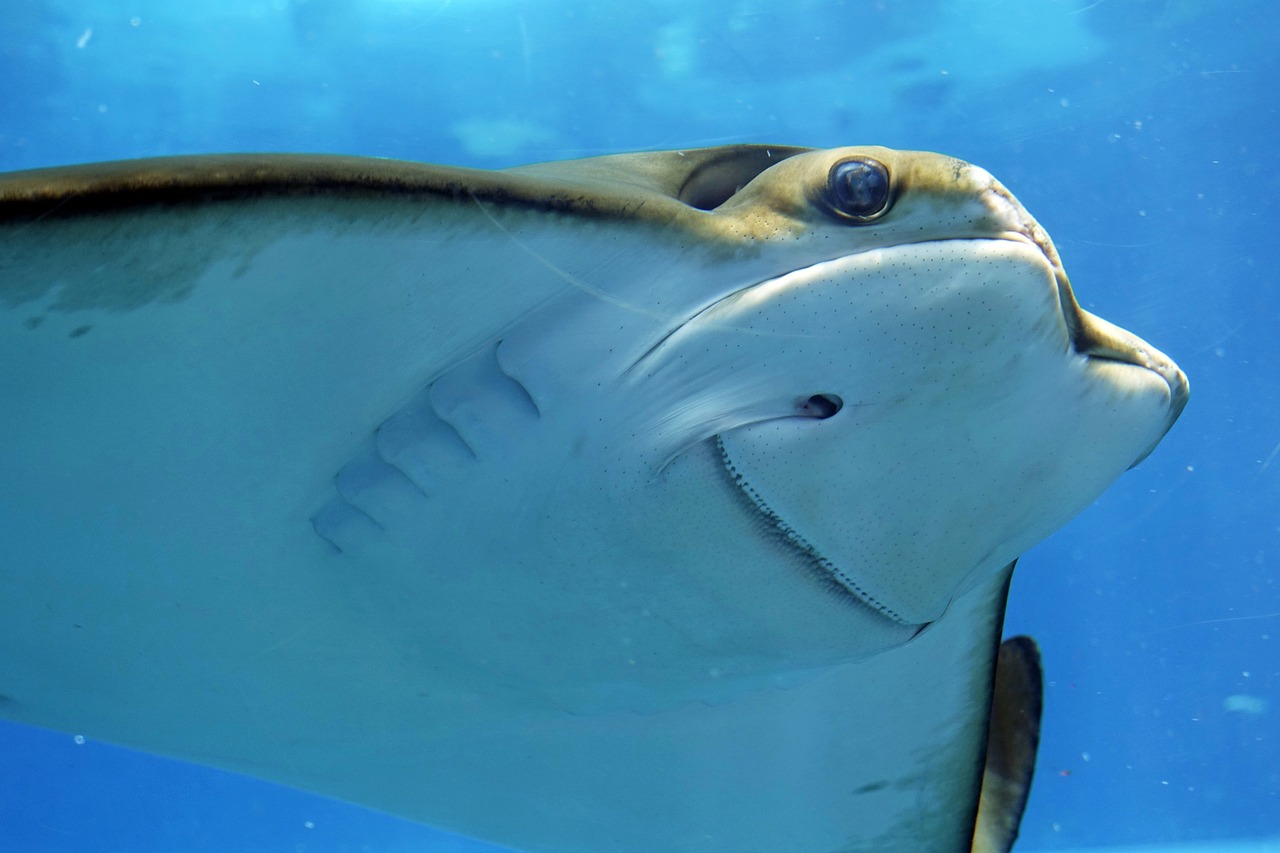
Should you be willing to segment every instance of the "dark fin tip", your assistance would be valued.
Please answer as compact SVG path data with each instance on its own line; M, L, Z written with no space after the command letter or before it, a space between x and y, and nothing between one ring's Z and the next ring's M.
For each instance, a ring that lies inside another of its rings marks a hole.
M994 680L988 741L981 793L972 846L973 853L1008 853L1017 837L1030 790L1039 742L1043 697L1043 672L1038 647L1030 637L1018 636L1004 641L999 649Z

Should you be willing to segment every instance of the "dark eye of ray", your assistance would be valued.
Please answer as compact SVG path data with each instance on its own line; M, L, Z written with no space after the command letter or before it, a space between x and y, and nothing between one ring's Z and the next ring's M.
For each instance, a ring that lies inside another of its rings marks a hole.
M817 419L826 419L838 413L843 406L843 401L839 396L828 394L816 394L801 402L800 407L804 415Z
M887 168L878 161L868 158L859 158L841 162L833 167L829 175L827 192L829 204L838 214L859 221L866 221L878 216L888 209L890 198L890 180Z

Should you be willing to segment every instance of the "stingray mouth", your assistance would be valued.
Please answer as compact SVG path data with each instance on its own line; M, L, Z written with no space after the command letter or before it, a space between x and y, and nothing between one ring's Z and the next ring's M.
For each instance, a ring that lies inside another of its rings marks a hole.
M1162 429L1154 441L1132 464L1137 465L1149 454L1177 420L1189 399L1189 384L1185 375L1172 359L1137 336L1081 308L1054 248L1036 225L1032 238L1052 264L1063 317L1074 351L1092 361L1132 366L1156 375L1166 384L1168 392L1167 417Z
M1048 234L1006 188L988 176L989 184L985 187L988 206L1006 230L1001 236L1005 239L1032 244L1039 249L1052 269L1063 318L1074 351L1089 360L1136 367L1157 375L1167 387L1168 399L1166 422L1157 439L1133 464L1138 464L1168 431L1181 413L1189 397L1189 385L1186 376L1170 358L1137 336L1082 309L1077 300L1057 250ZM1124 384L1136 387L1145 383L1143 379L1136 378Z
M1041 251L1052 269L1062 315L1074 351L1089 360L1137 367L1155 374L1167 386L1168 400L1166 421L1156 440L1133 462L1134 466L1146 458L1179 417L1189 398L1189 384L1185 375L1172 359L1137 336L1081 308L1077 300L1056 248L1047 233L1004 188L993 182L990 191L1007 205L1006 211L1017 223L1013 231L1004 235L1008 239L1031 243ZM1144 383L1140 378L1126 384L1136 387Z

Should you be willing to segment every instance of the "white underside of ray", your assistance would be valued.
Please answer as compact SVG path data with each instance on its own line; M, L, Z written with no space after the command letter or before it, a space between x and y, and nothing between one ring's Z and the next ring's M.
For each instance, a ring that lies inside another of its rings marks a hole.
M371 223L342 209L300 220L282 203L132 221L106 229L83 223L12 253L7 275L63 270L82 290L58 290L0 313L0 483L0 530L7 554L0 600L0 678L8 717L273 778L412 817L534 847L668 849L678 844L736 849L920 849L924 839L958 839L975 793L982 710L1004 586L993 560L1023 543L999 532L965 545L980 563L945 561L938 586L895 591L874 562L840 553L850 572L910 616L943 617L909 643L923 617L891 619L830 588L730 484L716 451L698 417L727 395L744 399L736 423L750 422L775 403L772 385L741 381L707 398L733 365L712 359L693 372L626 372L672 331L669 324L765 277L752 261L710 256L639 229L464 211L445 229L393 215ZM124 310L94 307L87 278L116 293L147 277L149 257L195 283L186 297ZM1030 303L996 315L980 336L987 370L1012 339L1048 364L1057 334L1000 325L1041 309ZM935 483L879 520L947 544L929 501L945 496L946 483ZM709 336L708 353L729 336L806 335L848 352L836 330L749 328L735 316ZM1088 392L1083 363L1057 351L1061 365L1041 393ZM79 263L76 246L109 249L114 239L127 249L106 269ZM1153 431L1152 405L1097 427ZM912 558L910 582L923 584L938 548ZM765 483L786 477L744 454L742 467ZM731 456L763 438L749 430L725 442ZM894 481L894 471L878 467L870 488ZM770 484L780 505L804 499ZM1047 476L1064 477L1071 448Z

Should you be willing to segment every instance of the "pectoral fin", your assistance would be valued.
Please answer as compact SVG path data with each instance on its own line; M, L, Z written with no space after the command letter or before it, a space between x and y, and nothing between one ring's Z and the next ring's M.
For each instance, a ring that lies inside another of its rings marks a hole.
M1004 641L999 650L995 676L986 760L972 848L973 853L1008 853L1016 840L1031 785L1039 739L1042 704L1043 673L1038 649L1031 637L1019 636Z

